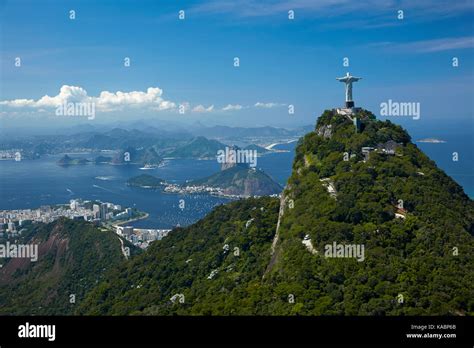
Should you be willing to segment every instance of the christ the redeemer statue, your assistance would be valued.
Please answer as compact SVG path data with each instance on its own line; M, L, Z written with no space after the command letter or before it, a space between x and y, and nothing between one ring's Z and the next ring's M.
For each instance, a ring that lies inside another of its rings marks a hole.
M352 76L348 73L346 73L346 76L339 78L335 78L338 80L345 83L346 99L346 108L350 108L354 107L354 102L352 98L352 83L357 81L361 79L360 77L356 77Z

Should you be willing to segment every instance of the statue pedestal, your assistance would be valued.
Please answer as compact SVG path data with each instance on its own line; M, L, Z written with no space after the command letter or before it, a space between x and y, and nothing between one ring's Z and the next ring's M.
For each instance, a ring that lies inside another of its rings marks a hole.
M345 102L346 108L353 108L355 104L354 105L354 101L347 101Z
M338 108L337 107L336 112L341 115L345 115L349 117L352 121L351 115L356 113L360 111L362 109L357 107L353 107L347 108L347 107L345 108Z

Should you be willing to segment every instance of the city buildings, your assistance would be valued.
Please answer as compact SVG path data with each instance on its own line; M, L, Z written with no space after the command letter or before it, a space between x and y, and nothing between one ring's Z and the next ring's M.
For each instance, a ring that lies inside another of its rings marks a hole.
M128 220L133 217L133 210L129 208L122 209L122 206L106 202L99 202L83 201L79 199L75 199L66 204L51 206L42 206L36 209L0 210L0 233L7 233L7 237L14 237L21 233L22 227L29 223L50 223L62 217L64 217L74 220L83 220L91 222L97 226L114 227L117 234L137 246L144 249L148 247L151 242L161 239L168 234L171 230L167 229L139 229L132 226L126 226L112 225L112 223Z
M71 219L77 219L94 222L99 219L103 221L110 219L117 220L124 220L129 218L133 215L130 207L123 210L115 209L111 211L108 210L108 204L115 208L121 208L121 206L108 203L85 201L79 199L75 199L66 204L50 206L42 206L36 209L0 210L0 226L8 232L13 231L22 226L28 222L38 222L47 223L55 221L61 217L65 217Z
M132 226L116 226L116 233L136 246L146 250L150 243L156 240L160 240L168 234L172 230L168 229L143 229L135 228Z

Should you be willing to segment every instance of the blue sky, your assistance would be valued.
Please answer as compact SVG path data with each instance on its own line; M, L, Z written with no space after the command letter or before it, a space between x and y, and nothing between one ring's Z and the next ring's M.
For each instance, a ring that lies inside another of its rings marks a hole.
M54 116L54 106L58 101L91 98L100 106L95 122L119 122L140 118L246 126L270 125L287 127L311 124L324 109L340 106L344 103L344 86L334 79L349 72L364 79L354 85L354 98L357 105L379 114L380 103L389 100L421 103L420 120L390 118L408 127L449 126L458 121L472 126L474 61L473 1L349 1L345 0L229 1L10 1L0 0L1 30L0 122L7 126L46 121L61 125L79 120ZM453 56L459 58L459 67L452 67ZM178 19L179 10L185 10L185 20ZM295 19L288 20L288 10L294 10ZM295 114L288 114L288 104L294 105ZM15 57L21 57L21 67L15 67ZM130 57L130 67L124 67L124 57ZM349 67L343 67L343 57L349 57ZM69 10L75 10L76 19L69 19ZM240 67L234 67L234 57L240 58ZM180 104L186 109L184 115L177 112ZM399 9L403 11L403 20L397 18ZM91 122L84 118L80 122Z

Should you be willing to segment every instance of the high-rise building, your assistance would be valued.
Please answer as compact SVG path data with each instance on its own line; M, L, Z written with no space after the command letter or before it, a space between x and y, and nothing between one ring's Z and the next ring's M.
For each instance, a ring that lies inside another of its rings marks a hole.
M93 210L92 208L94 218L100 218L100 206L96 204L93 204Z
M123 236L126 237L131 237L129 236L133 235L133 230L134 230L133 226L124 226L121 231Z
M8 226L7 231L10 232L14 232L16 230L15 227L15 226L14 222L10 222L12 221L8 222Z
M70 200L70 209L73 210L77 210L78 206L78 202L75 200Z
M107 203L101 203L100 208L100 219L104 221L107 219L107 211L108 213Z

